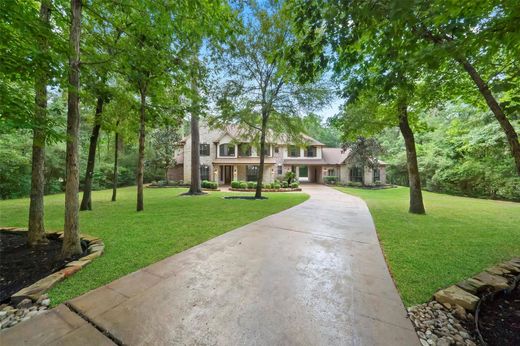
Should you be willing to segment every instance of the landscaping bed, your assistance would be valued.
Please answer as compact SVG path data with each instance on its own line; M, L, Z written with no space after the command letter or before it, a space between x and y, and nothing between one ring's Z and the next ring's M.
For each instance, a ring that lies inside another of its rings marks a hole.
M25 287L63 268L65 264L77 258L65 260L60 257L61 253L62 241L57 235L48 237L48 243L40 246L31 248L26 245L28 236L26 232L18 232L2 231L0 234L0 250L1 254L0 269L0 303L4 303L10 299L11 295Z
M477 325L480 336L487 345L493 346L520 345L520 286L517 284L513 290L509 291L505 290L500 292L495 295L490 295L488 299L483 299L477 311L478 323Z

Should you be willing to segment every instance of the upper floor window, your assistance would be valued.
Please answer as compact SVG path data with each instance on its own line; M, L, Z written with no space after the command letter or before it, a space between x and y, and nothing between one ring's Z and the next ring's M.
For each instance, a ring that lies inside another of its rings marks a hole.
M315 146L308 146L305 151L305 157L316 157L317 155L317 147Z
M374 183L379 182L380 182L380 170L379 168L375 168L374 170L373 168L373 181Z
M349 175L350 181L355 182L362 182L362 175L363 173L361 168L359 167L351 167Z
M240 143L238 147L238 156L245 157L250 157L252 154L251 145L247 143Z
M264 156L271 156L270 147L270 145L266 144L265 143L264 150ZM259 145L257 149L258 155L259 157L260 155L259 156L260 153L260 147Z
M201 142L199 153L200 151L200 156L209 156L210 154L210 144L202 143Z
M220 144L219 149L219 156L224 157L228 157L235 156L235 145L227 143L223 144Z
M299 157L300 155L300 150L298 146L293 145L289 145L288 148L288 156L291 157Z

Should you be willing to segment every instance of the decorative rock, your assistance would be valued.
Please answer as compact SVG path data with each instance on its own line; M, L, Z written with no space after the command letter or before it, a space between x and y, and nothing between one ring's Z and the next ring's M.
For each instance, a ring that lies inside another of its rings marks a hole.
M475 278L473 279L480 281L489 286L493 287L495 291L496 291L510 287L508 283L507 279L504 278L500 276L490 274L486 272L483 272L473 277Z
M24 309L28 308L32 306L32 300L27 298L22 300L15 306L19 309Z
M483 281L475 280L474 278L470 278L456 284L457 286L470 293L475 294L485 290L489 286L482 282Z
M25 288L19 291L12 296L11 297L11 301L16 303L26 298L30 298L34 300L38 299L40 295L47 291L58 282L64 279L64 274L60 272L55 273L50 275L38 281L32 285Z
M426 340L422 339L420 339L420 342L422 346L429 346L428 342Z
M41 303L42 306L47 307L50 305L50 299L44 299Z
M437 346L450 346L451 342L450 341L447 337L444 337L440 338L437 342Z
M457 286L451 286L443 290L438 291L434 295L435 300L441 303L449 303L453 305L455 304L459 305L468 310L474 311L479 300L479 298L465 291Z
M487 272L494 275L500 275L509 274L510 272L510 270L498 266L494 266L496 267L493 267L486 269L486 273Z
M466 320L467 318L465 309L459 305L455 305L454 312L455 316L460 319L462 320Z

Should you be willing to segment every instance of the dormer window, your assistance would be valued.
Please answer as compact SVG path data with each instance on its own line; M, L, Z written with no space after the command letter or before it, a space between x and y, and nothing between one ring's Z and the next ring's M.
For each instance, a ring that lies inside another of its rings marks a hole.
M241 157L250 157L252 154L252 148L250 144L246 143L240 143L238 147L238 156Z
M229 144L230 143L226 143L224 144L220 144L219 147L219 156L224 157L234 157L235 155L235 145Z
M288 148L288 156L291 157L299 157L300 155L300 150L298 146L293 145L289 145Z
M305 151L305 157L316 157L317 155L317 147L315 146L308 146Z

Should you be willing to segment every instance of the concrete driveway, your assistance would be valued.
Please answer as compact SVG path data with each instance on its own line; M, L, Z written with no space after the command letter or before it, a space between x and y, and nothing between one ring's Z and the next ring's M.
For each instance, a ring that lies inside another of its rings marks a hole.
M321 185L306 185L303 190L312 197L302 204L232 231L124 277L72 300L47 313L20 324L0 334L1 345L35 344L92 345L113 344L140 345L415 345L419 342L385 264L370 214L364 202L359 199ZM266 200L250 203L270 203Z

